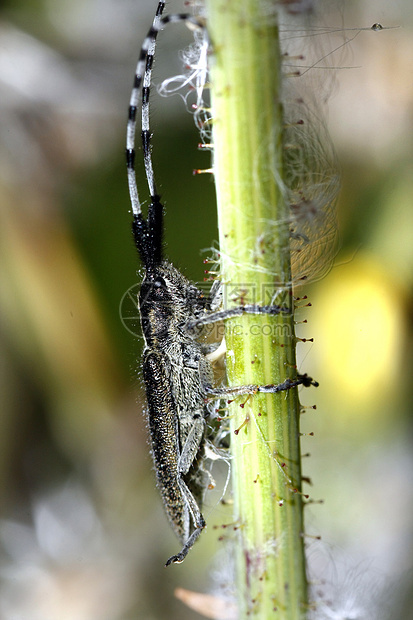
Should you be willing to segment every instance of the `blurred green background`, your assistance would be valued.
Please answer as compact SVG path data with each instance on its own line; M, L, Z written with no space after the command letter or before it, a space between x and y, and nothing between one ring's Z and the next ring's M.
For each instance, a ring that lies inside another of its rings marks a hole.
M140 268L132 241L124 153L127 108L139 47L151 21L157 1L69 0L16 0L1 3L0 42L0 309L0 519L0 618L7 620L123 620L197 617L172 596L175 586L204 592L232 585L225 568L227 560L213 523L229 522L230 516L210 498L205 511L209 526L185 563L166 570L162 566L178 545L166 521L155 485L146 437L143 390L138 368L142 341L125 330L118 313L123 294L140 279ZM413 185L413 10L410 1L365 0L340 4L337 19L333 2L321 3L320 12L331 11L330 23L362 28L376 22L404 27L379 33L363 32L346 48L345 65L356 68L338 70L328 121L342 169L343 183L339 206L341 250L328 277L306 289L313 307L298 312L300 334L316 343L299 343L300 368L320 380L320 389L301 394L305 404L318 406L303 413L303 432L303 453L312 452L303 469L312 480L311 496L325 503L307 508L307 532L322 536L322 542L309 539L310 579L324 579L324 596L343 606L368 606L363 618L380 618L373 604L385 600L392 618L413 618L407 591L412 574L412 371ZM192 169L209 167L209 155L196 149L200 138L179 95L163 99L154 94L152 109L155 169L166 206L166 238L169 257L193 280L203 280L202 251L217 239L213 182L209 175L192 176ZM190 32L179 26L162 34L154 77L156 83L182 71L177 52L191 42ZM167 11L183 11L180 1L173 0ZM211 547L221 550L220 561L211 560Z

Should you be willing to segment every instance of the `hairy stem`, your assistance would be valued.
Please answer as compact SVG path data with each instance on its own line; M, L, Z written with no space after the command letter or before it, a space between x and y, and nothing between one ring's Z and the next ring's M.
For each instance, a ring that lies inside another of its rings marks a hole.
M226 308L250 302L264 305L275 303L293 308L290 264L288 210L280 190L283 177L282 108L280 92L281 68L276 7L264 0L206 0L209 32L212 46L211 72L214 149L214 167L218 204L221 256ZM239 618L260 618L301 619L305 617L307 606L307 586L304 551L299 430L299 402L296 388L285 392L250 397L244 405L238 398L231 407L234 509L237 526L236 560ZM275 316L244 316L226 321L227 369L229 385L280 383L296 376L294 321L292 312Z

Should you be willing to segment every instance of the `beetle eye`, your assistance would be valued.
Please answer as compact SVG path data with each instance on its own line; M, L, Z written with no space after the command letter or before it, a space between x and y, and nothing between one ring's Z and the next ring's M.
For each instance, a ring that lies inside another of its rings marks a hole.
M166 284L165 280L161 277L157 277L154 281L154 287L159 289L160 288L166 288Z

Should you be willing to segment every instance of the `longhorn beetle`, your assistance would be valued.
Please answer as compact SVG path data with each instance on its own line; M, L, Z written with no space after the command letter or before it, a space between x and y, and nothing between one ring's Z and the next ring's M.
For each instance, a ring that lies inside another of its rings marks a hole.
M166 2L160 1L153 23L143 43L138 60L129 109L126 152L129 190L132 205L134 241L145 270L138 301L145 346L143 354L143 371L148 407L148 421L152 452L158 485L169 520L182 545L181 551L167 560L166 565L182 562L206 525L201 509L203 496L207 485L205 472L202 466L206 436L206 421L209 415L207 399L262 392L273 393L301 385L319 385L306 375L299 375L293 380L288 378L279 385L224 387L213 387L212 347L202 342L203 326L246 313L255 314L268 314L291 313L290 309L279 306L246 305L228 310L219 310L221 298L219 284L215 283L207 297L162 255L163 209L156 187L151 156L149 120L149 94L157 34L169 22L185 22L196 28L205 28L200 20L186 14L162 15ZM143 215L139 199L134 168L136 120L140 92L142 97L142 144L146 176L151 200L146 220Z

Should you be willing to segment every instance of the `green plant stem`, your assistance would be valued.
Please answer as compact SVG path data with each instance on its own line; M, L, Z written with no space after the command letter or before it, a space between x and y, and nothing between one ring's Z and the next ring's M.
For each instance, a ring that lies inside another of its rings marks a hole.
M217 191L220 247L226 307L249 303L269 304L273 301L292 307L288 209L280 190L283 176L282 109L280 93L281 67L276 9L269 13L272 4L258 0L206 0L209 32L212 46L211 67L211 88L214 144L214 168ZM305 618L307 606L307 587L304 550L299 431L299 405L297 389L290 391L239 399L231 406L231 444L235 519L237 524L236 561L239 618L276 618L292 620ZM276 316L247 315L226 321L227 370L229 385L280 383L296 376L294 320L292 313Z

